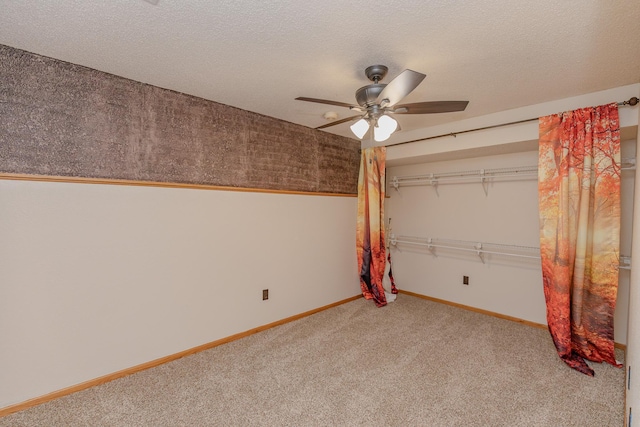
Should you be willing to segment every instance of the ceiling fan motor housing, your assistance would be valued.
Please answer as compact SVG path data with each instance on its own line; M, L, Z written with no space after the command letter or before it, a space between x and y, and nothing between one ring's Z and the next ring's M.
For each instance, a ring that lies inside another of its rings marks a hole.
M356 91L356 99L358 103L361 107L366 107L377 104L376 103L378 96L387 85L385 84L372 84L362 87Z
M376 104L378 96L386 86L386 84L379 84L379 81L385 77L388 71L388 67L381 65L373 65L365 68L365 74L369 80L375 83L360 88L356 92L356 100L361 107L368 107Z

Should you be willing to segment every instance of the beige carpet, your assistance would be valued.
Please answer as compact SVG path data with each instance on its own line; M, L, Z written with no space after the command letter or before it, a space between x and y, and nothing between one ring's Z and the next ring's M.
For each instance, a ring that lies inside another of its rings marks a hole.
M622 427L624 415L624 370L595 363L596 377L591 378L569 369L557 356L547 331L401 294L395 302L379 310L372 302L360 299L285 325L179 360L44 404L0 419L0 426L394 426L615 426Z

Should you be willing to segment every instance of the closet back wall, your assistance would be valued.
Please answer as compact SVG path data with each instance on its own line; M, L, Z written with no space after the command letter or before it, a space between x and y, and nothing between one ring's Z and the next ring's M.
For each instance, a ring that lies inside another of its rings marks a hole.
M10 178L12 173L173 182L311 192L307 194L281 194L0 179L0 409L308 311L357 295L359 291L355 246L356 197L338 197L339 193L356 194L359 162L359 142L46 58L0 45L0 178ZM269 289L269 300L262 301L262 289Z
M536 176L525 179L497 181L488 185L486 195L479 180L438 185L437 189L429 185L401 186L398 192L391 187L388 191L386 216L391 219L392 234L535 247L539 247L538 199ZM476 253L435 249L437 257L432 256L427 248L400 244L392 250L394 279L400 289L541 324L546 324L546 312L539 260L486 254L484 265ZM537 151L392 167L387 170L388 182L395 176L423 175L422 174L537 165ZM634 172L623 173L622 198L622 254L630 255ZM626 344L629 285L629 271L621 270L615 321L615 342ZM623 143L623 157L635 157L635 140ZM463 285L463 276L469 276L469 285Z

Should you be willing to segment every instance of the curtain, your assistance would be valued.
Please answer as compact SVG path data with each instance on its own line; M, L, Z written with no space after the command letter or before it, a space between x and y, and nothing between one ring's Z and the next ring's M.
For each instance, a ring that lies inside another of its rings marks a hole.
M386 146L362 149L358 186L358 208L356 234L356 247L361 288L363 295L366 299L372 299L378 307L386 305L387 301L382 283L385 270L386 257L384 219L385 176Z
M585 361L604 362L619 366L615 359L613 336L613 318L617 296L620 229L620 140L618 110L616 103L542 117L539 121L539 183L540 243L544 292L546 301L548 327L560 358L573 368L592 377L594 372Z

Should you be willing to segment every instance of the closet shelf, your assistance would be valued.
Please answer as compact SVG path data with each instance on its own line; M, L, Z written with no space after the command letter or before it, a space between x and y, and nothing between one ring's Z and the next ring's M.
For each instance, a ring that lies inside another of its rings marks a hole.
M457 183L480 182L487 194L486 184L490 181L503 180L509 180L532 179L537 178L538 168L536 165L505 168L481 169L453 172L448 172L432 173L420 175L400 176L393 176L390 183L392 187L398 191L401 186L429 185L437 188L438 184L448 183ZM635 170L636 164L635 158L624 158L620 164L621 170Z
M397 236L392 233L389 237L389 242L392 246L396 246L403 244L425 247L434 257L437 257L436 248L466 252L474 252L484 264L485 263L484 254L491 254L533 259L540 259L540 248L538 247L493 243L446 239L417 237L413 236ZM620 256L620 260L619 269L631 270L631 258L628 256Z
M537 166L521 166L523 167L483 169L453 172L432 173L423 175L403 176L394 176L391 181L391 185L397 190L400 186L415 185L427 185L436 186L441 183L454 182L463 182L476 181L483 182L489 179L493 180L498 178L502 179L527 176L537 178Z
M396 246L403 244L426 247L433 256L437 257L436 250L437 248L475 253L484 264L484 254L490 254L511 256L523 258L539 259L539 248L535 247L481 242L433 238L426 238L410 236L396 236L392 234L390 238L391 245Z

